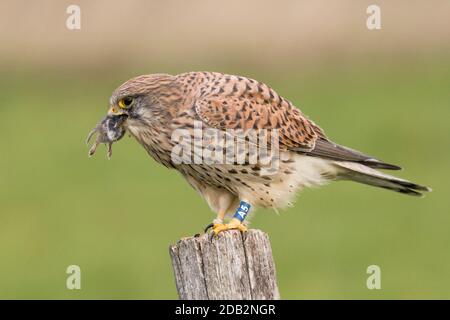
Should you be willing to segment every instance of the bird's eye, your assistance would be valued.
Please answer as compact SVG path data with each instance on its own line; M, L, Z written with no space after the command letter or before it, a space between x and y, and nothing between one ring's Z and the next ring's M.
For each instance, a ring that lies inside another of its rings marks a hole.
M133 102L133 98L129 97L124 97L126 98L121 99L118 104L120 108L121 108L125 109L130 107L131 106Z

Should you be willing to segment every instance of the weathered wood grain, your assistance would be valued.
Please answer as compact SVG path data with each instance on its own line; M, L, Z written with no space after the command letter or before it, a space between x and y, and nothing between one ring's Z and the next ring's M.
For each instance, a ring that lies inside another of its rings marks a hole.
M205 234L200 236L181 239L176 245L170 246L169 250L171 256L177 290L180 298L184 300L209 300L232 299L243 300L266 299L280 299L277 285L275 267L268 235L260 230L251 229L245 233L235 230L223 232L215 237L210 234Z

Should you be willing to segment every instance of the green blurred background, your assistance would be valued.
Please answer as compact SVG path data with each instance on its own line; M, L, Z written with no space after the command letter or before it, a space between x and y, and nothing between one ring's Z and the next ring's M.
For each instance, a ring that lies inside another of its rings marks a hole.
M409 1L379 2L382 12L382 30L368 31L365 24L367 1L351 2L303 1L269 2L263 7L256 2L174 1L161 3L153 1L78 1L82 11L82 29L70 32L65 27L67 1L4 1L0 9L8 8L9 15L0 22L0 35L3 46L0 52L0 151L0 298L112 299L172 299L177 297L167 248L181 237L198 233L214 216L207 206L178 174L156 164L133 139L127 137L113 147L113 158L108 162L103 145L90 160L84 140L90 130L105 113L111 91L127 79L138 74L165 72L174 74L194 70L209 70L248 76L265 82L299 107L326 131L335 141L404 167L399 176L430 186L435 190L425 198L419 199L361 185L344 182L335 183L318 190L307 190L300 195L295 207L277 214L262 210L253 218L252 226L269 233L275 259L281 296L286 299L351 298L373 299L450 298L450 204L449 189L450 131L448 123L450 116L450 8L447 1L433 1L434 5ZM80 265L82 273L82 290L66 290L66 267L73 264ZM371 264L380 265L382 274L382 290L368 290L366 268Z

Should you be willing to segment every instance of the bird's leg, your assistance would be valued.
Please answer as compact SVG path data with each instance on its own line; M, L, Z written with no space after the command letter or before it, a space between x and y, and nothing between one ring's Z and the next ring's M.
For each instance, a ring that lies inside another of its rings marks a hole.
M216 225L223 224L223 220L226 212L226 210L221 209L218 213L216 218L213 221L213 222L207 225L204 231L206 233L209 229L214 227Z
M247 227L242 223L246 217L250 210L251 206L248 202L244 201L241 201L239 206L230 222L226 224L222 223L214 223L212 227L213 231L215 235L223 231L234 229L238 229L242 232L246 232L247 231ZM223 220L223 216L219 220ZM219 219L219 214L218 217Z
M226 210L220 210L218 214L217 215L216 219L213 220L213 224L223 224L223 220L226 212Z

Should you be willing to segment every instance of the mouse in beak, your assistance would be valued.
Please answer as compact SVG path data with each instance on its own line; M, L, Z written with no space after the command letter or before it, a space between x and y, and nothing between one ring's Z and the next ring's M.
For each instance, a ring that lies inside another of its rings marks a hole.
M89 157L93 156L95 153L99 144L107 144L107 156L109 160L112 155L112 144L115 142L120 140L125 134L126 130L123 125L126 119L127 119L127 115L123 114L113 115L115 114L108 114L104 119L99 122L96 126L89 134L86 140L86 144L88 144L92 137L97 133L97 137L95 141L89 150Z

